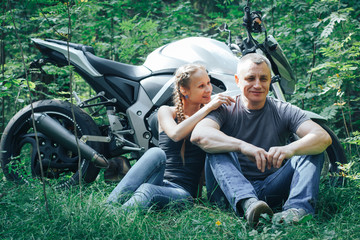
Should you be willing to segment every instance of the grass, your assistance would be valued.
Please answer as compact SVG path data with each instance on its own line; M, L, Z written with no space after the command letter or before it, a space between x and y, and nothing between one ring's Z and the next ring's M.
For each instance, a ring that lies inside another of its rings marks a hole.
M265 223L256 230L249 227L244 219L235 215L232 211L223 210L209 204L205 196L191 206L186 206L181 211L172 209L157 211L151 209L145 213L135 212L125 215L118 212L110 212L103 206L103 202L115 186L104 182L102 173L94 184L82 187L81 192L79 187L68 190L56 190L48 186L46 187L49 206L49 214L46 210L42 187L40 183L36 181L30 184L18 185L12 182L6 181L1 171L0 180L0 239L360 239L360 195L359 180L349 180L345 187L334 187L328 184L328 179L324 179L320 187L320 196L316 217L304 223L298 225L278 228L273 228L270 223Z

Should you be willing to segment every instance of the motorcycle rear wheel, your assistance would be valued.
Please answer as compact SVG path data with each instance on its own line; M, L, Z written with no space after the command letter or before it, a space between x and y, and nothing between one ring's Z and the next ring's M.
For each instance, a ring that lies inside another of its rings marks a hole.
M31 117L31 106L29 105L21 110L10 120L3 133L0 144L0 158L1 164L5 177L9 180L25 183L37 178L41 178L40 164L37 149L37 145ZM63 147L53 139L51 139L39 131L36 132L39 140L39 146L45 179L56 179L57 186L64 186L75 185L79 183L79 162L77 152L73 152ZM74 123L70 103L56 100L44 100L33 103L34 112L43 112L47 114L57 121L68 130L74 134ZM78 107L73 106L74 113L76 121L77 134L79 138L83 135L101 135L100 131L96 124L88 114ZM81 175L84 182L89 183L95 180L100 170L91 162L87 160L82 160L80 164ZM103 145L94 141L86 143L100 153L102 152Z
M322 170L323 175L329 172L333 175L340 173L339 164L345 164L347 163L347 159L343 148L340 141L334 132L326 125L322 123L318 123L322 128L328 132L332 139L332 143L326 150L325 158L325 162L323 168L323 172Z

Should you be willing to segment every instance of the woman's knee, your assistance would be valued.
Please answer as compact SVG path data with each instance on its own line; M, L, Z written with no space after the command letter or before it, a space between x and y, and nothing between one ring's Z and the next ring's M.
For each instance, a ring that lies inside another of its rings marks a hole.
M142 194L148 196L150 196L151 195L153 191L152 190L154 186L153 184L149 183L145 183L141 184L137 190L136 190L134 194Z
M158 147L154 147L147 150L147 154L151 155L151 159L158 162L161 165L165 164L166 160L166 156L165 152L160 148Z

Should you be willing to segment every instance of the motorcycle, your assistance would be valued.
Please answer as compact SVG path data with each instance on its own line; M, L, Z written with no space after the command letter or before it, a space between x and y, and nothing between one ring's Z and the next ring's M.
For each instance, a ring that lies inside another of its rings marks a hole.
M239 55L244 55L253 52L260 52L268 57L272 65L272 76L271 90L273 97L286 101L284 94L294 94L296 79L291 67L280 46L273 36L268 36L262 21L260 12L251 11L248 3L244 10L243 25L248 33L245 39L239 37L232 44L230 31L225 24L220 30L229 32L227 44L214 39L202 37L188 37L160 47L148 55L143 65L136 66L113 61L95 56L94 47L52 39L32 39L32 41L45 58L34 60L29 67L41 69L45 64L53 64L61 67L69 65L88 83L97 94L83 101L73 92L77 104L52 99L38 101L24 108L14 115L5 128L0 143L0 160L4 174L8 180L26 182L29 178L42 177L41 170L47 179L61 179L61 186L77 185L80 179L87 183L94 181L98 175L101 168L109 168L111 160L121 160L126 162L126 166L130 166L129 161L138 159L148 148L158 145L157 109L162 105L172 105L173 75L176 69L183 64L196 62L206 66L211 80L214 95L220 93L234 96L241 93L234 80ZM347 163L344 151L337 136L325 125L326 119L312 112L306 111L311 119L321 125L331 135L333 143L326 150L328 162L324 168L326 172L339 173L338 163ZM251 33L265 33L264 43L259 43ZM107 118L107 123L99 123L95 120L100 117Z

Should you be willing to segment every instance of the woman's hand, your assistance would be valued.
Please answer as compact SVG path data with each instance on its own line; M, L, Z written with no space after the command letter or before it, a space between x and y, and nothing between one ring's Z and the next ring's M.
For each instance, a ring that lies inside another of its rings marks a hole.
M221 94L218 94L207 104L206 105L209 109L211 111L216 109L223 104L230 105L231 105L231 102L234 102L235 104L235 101L232 97Z

